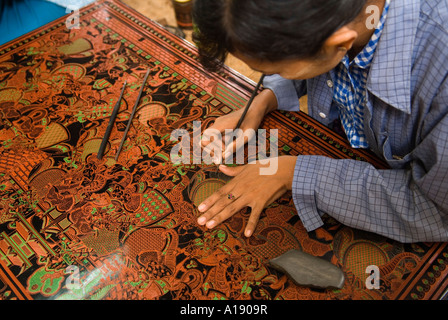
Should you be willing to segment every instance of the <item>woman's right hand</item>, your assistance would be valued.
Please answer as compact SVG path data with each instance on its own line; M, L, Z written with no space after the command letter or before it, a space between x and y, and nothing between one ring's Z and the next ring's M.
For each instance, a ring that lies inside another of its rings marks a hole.
M269 89L265 89L256 96L251 105L240 127L241 130L244 135L244 139L236 139L232 142L226 143L225 132L226 130L234 130L244 111L244 107L229 114L222 116L216 119L213 125L206 129L203 133L203 137L201 141L201 147L209 152L210 156L215 158L215 163L221 163L221 159L225 159L249 141L253 134L259 127L265 115L277 108L277 100L273 92ZM212 150L222 150L222 155L215 155ZM222 139L217 139L216 135L212 134L217 132L221 134Z

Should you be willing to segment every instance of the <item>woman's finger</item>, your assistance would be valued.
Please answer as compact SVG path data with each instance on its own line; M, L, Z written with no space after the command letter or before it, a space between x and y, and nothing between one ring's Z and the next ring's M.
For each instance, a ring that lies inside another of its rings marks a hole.
M251 207L251 213L247 224L244 233L246 237L250 237L254 232L258 223L261 213L265 206L256 204L252 206Z
M233 201L234 200L228 199L222 199L225 201L232 201L225 205L223 209L213 215L205 224L207 228L213 228L215 227L229 218L247 206L247 202L242 198L240 197Z
M204 147L202 151L202 158L204 162L204 163L209 164L213 163L218 164L222 163L222 147L221 143L217 141L213 141Z
M230 193L234 198L229 200L235 200L236 196L231 192L233 188L232 187L232 180L228 183L215 192L205 200L198 206L198 211L204 214L198 219L198 223L202 225L204 224L212 217L225 207L228 203L223 202L221 199L228 198Z
M245 129L243 127L233 132L226 130L224 138L225 142L225 148L223 152L224 159L229 158L233 153L237 153L242 149L244 155L244 146L255 137L255 130L251 128Z

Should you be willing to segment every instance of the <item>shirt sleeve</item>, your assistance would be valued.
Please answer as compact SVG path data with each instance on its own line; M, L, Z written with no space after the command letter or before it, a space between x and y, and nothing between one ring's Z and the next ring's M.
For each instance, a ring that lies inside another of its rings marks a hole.
M432 103L433 115L438 115L438 120L433 128L416 147L409 156L409 162L401 169L378 170L369 163L347 159L332 159L321 156L299 156L295 168L293 183L293 200L306 230L311 231L323 225L321 217L325 212L347 226L376 233L402 242L439 241L448 241L448 114L446 106L448 99L448 88L446 84Z
M276 75L270 75L265 77L263 83L263 87L269 89L273 91L277 99L278 105L278 110L295 111L300 111L299 98L306 94L306 81L296 80L289 80L275 74Z

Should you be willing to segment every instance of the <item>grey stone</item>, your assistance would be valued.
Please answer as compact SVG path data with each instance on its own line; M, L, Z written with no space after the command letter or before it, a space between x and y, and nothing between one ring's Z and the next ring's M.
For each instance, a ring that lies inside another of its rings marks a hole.
M345 279L344 274L340 268L329 262L323 259L295 249L293 249L277 257L269 260L268 265L277 270L287 275L292 280L299 285L317 288L335 288L340 289L343 287Z

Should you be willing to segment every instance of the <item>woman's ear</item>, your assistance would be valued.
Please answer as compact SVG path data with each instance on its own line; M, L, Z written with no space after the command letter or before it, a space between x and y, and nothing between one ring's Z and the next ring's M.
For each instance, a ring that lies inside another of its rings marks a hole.
M358 34L355 30L351 29L346 26L344 26L332 34L324 43L324 50L327 52L348 52L352 47L354 43L358 36Z

